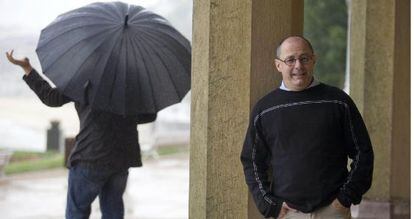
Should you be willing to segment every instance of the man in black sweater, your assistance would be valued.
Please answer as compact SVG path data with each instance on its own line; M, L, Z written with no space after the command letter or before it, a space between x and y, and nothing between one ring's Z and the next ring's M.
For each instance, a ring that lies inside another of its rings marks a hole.
M373 167L373 152L368 133L361 116L351 98L340 89L318 82L313 76L313 69L316 62L316 57L310 42L301 36L291 36L284 39L279 45L276 52L275 66L282 75L283 80L281 86L260 99L252 111L250 121L241 155L247 185L260 212L266 217L299 219L304 218L350 218L350 205L360 203L362 196L371 186ZM350 171L347 167L348 158L352 159ZM268 177L271 169L271 178Z
M124 214L124 207L122 197L127 184L128 172L129 167L142 167L140 147L138 141L137 124L152 122L156 119L156 114L148 114L132 116L123 116L92 109L89 105L75 102L75 107L80 120L80 130L76 138L75 146L70 155L69 160L69 170L66 214L66 218L70 219L75 218L88 218L91 210L91 205L95 198L99 195L100 207L102 214L102 218L123 218ZM51 87L32 67L27 58L21 60L13 58L13 51L6 54L10 62L23 68L25 74L23 78L28 85L45 105L53 107L57 107L72 101L56 89Z

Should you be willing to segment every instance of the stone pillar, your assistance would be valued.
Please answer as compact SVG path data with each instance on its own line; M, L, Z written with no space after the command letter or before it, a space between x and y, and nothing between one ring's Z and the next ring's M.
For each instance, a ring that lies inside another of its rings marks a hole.
M409 218L410 184L410 0L391 1L387 0L353 0L352 5L351 30L351 67L350 71L351 77L350 92L363 116L370 134L375 154L375 162L373 184L364 201L359 208L359 218Z
M280 78L273 66L274 50L277 43L284 37L291 34L301 34L303 29L303 0L284 1L266 0L255 1L245 0L194 0L193 24L192 95L190 166L190 195L189 218L193 219L214 218L259 218L257 211L249 196L240 160L240 154L248 122L250 112L252 107L259 98L280 84Z

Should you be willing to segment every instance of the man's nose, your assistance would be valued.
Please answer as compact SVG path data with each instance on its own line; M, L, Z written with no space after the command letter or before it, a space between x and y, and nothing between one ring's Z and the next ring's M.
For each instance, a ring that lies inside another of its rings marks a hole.
M295 59L295 62L294 67L297 68L302 68L303 64L301 63L300 59Z

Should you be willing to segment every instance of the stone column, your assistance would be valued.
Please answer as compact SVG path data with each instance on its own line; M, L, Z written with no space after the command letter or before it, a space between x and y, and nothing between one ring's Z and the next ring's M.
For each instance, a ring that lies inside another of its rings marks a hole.
M193 18L192 100L191 119L190 178L190 196L189 217L193 219L214 218L260 218L254 205L249 197L240 160L240 154L248 122L249 115L252 107L259 98L280 84L280 78L273 66L274 50L277 43L284 37L291 34L301 34L303 27L303 0L284 1L268 0L253 1L249 0L195 0Z
M359 208L359 218L409 218L410 182L410 0L391 1L387 0L353 0L352 5L351 30L351 67L350 71L351 77L350 91L359 109L362 113L372 140L375 156L375 162L373 184L364 201Z

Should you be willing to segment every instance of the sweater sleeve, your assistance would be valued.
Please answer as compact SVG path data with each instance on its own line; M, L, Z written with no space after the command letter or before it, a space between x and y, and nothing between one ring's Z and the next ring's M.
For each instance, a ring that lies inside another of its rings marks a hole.
M260 130L260 118L253 113L250 121L241 155L241 161L244 169L245 179L249 189L254 199L256 206L263 216L276 218L279 214L282 205L282 201L276 199L271 192L270 187L271 183L268 176L269 164L271 154L265 142L261 131Z
M373 171L373 163L374 157L371 142L366 127L358 110L353 101L349 97L348 101L347 112L344 120L345 134L345 139L348 155L351 160L351 169L345 182L342 186L338 195L338 199L344 206L348 207L352 204L358 204L361 202L362 196L371 186Z
M23 79L45 105L52 107L58 107L63 105L71 101L70 99L62 94L56 89L51 87L48 82L43 79L37 72L37 71L33 69L30 73L31 74L23 76Z
M137 124L143 124L152 122L156 120L157 116L157 114L155 113L151 114L149 113L147 114L140 114L135 117L135 122L136 120Z

